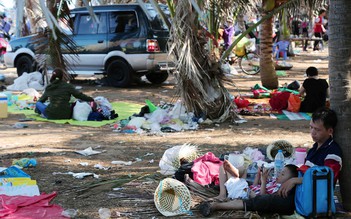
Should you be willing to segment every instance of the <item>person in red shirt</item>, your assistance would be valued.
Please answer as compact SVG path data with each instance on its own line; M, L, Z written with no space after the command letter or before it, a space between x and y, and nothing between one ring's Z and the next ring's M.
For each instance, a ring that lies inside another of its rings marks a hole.
M323 19L326 13L326 11L325 9L321 9L319 12L319 16L315 19L314 32L314 36L320 38L322 38L323 34L325 31L325 29L323 25ZM319 50L319 44L321 43L323 47L323 41L321 40L317 40L314 42L314 46L313 50Z

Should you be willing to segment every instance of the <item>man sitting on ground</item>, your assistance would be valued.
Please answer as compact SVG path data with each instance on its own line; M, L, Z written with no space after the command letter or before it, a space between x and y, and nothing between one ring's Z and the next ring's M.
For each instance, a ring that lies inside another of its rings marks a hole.
M305 163L303 167L316 165L321 166L328 166L334 171L334 185L339 176L339 173L341 169L342 161L342 155L340 147L333 139L333 135L337 122L336 114L333 110L326 108L320 108L313 113L310 123L310 133L313 140L315 142L313 146L308 152ZM283 182L276 194L256 196L255 198L247 200L235 200L227 202L217 203L211 203L205 202L200 205L200 211L204 216L208 216L212 211L219 210L241 210L258 211L264 213L292 214L295 209L294 196L295 186L302 183L302 178L298 178L296 174L295 176ZM264 202L261 200L267 198ZM272 199L269 202L268 199ZM283 202L279 202L280 199Z

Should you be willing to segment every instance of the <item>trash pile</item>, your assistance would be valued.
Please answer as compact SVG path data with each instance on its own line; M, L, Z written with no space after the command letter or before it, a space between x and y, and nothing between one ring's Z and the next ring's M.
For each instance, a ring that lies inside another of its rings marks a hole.
M119 121L113 125L113 131L121 133L138 133L140 134L146 132L158 133L159 132L178 132L184 130L197 130L199 123L213 123L210 120L197 117L191 112L187 112L184 106L180 100L176 102L176 104L171 104L163 102L160 103L159 106L155 106L150 100L146 100L146 105L142 107L140 113L132 115L129 119Z
M13 161L13 166L6 168L0 168L0 217L23 218L67 218L62 215L63 209L61 206L49 203L56 197L57 193L53 192L50 194L40 193L36 180L31 179L30 175L24 172L21 168L34 167L38 164L35 159L24 158Z
M27 74L29 73L24 72L22 75L14 80L14 84L7 86L7 90L12 91L22 91L29 88L32 88L36 90L44 90L45 86L42 73L38 72L34 72Z

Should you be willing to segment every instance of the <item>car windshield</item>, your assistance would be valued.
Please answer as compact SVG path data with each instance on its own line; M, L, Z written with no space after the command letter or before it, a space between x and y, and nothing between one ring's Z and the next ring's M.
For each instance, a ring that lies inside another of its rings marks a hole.
M161 17L153 7L151 4L145 4L147 11L151 18L151 21L152 29L157 30L168 30L168 28L164 21L163 21ZM170 19L170 13L167 6L162 4L159 4L160 7L163 12L164 12L168 19Z

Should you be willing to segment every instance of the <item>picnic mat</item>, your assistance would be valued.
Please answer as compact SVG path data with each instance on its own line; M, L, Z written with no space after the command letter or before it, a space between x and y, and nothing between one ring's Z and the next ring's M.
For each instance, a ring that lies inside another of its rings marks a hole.
M269 102L270 98L261 98L257 99L253 98L247 98L245 99L249 100L250 104L246 109L251 112L256 113L260 113L269 114L271 118L275 118L279 120L310 120L312 114L310 113L298 112L296 113L285 110L280 111L282 112L276 110L272 110L270 105Z
M273 113L269 115L273 118L277 118L279 120L310 120L311 118L311 114L309 113L305 113L301 112L295 113L285 110L282 110L282 114L274 113Z
M128 118L130 116L135 113L139 113L142 106L144 105L126 102L113 102L111 103L113 108L119 116L118 118L113 120L93 121L79 121L71 119L55 120L49 120L41 117L32 110L20 110L14 105L12 105L8 107L8 111L9 113L18 114L23 114L28 118L32 118L38 121L52 122L58 124L68 124L81 126L100 127L104 125L113 123L117 120L120 120Z

